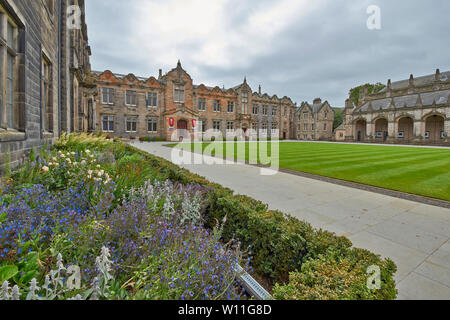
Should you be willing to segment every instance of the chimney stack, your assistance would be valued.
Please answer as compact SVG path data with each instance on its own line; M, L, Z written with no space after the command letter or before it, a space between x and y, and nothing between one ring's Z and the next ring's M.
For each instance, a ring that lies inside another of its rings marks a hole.
M162 77L162 69L159 69L159 79L163 78Z
M410 86L414 86L414 78L413 74L410 75L409 84Z
M390 90L392 87L391 79L389 79L387 84L387 88Z
M259 95L263 94L262 93L262 89L260 84L259 86Z
M436 70L435 80L438 81L440 80L440 71L441 70L437 69Z

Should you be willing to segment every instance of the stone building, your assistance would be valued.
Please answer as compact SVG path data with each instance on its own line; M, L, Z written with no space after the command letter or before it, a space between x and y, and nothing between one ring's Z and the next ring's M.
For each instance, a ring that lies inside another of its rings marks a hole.
M207 131L212 131L223 136L231 135L238 129L242 129L242 135L248 135L253 128L257 133L254 137L265 138L280 133L281 138L293 138L294 132L292 124L296 106L288 97L280 98L261 93L261 86L258 92L253 92L245 78L243 83L230 89L215 87L208 87L202 84L195 85L191 77L178 62L176 67L164 75L160 69L158 80L154 77L147 78L137 77L132 74L126 75L114 74L110 71L94 72L98 93L94 101L96 113L96 129L117 137L135 138L146 137L178 141L192 136L194 132L208 140Z
M306 102L303 102L297 111L295 117L296 139L301 140L310 140L314 141L323 140L333 140L333 125L335 117L335 111L326 100L324 103L320 98L314 100L312 105Z
M337 128L335 129L334 134L334 140L340 142L346 141L345 140L345 134L346 132L344 124L342 124Z
M74 122L75 114L65 110L72 110L83 99L74 98L79 94L77 88L83 87L83 80L78 83L67 81L65 75L82 69L89 73L89 58L90 52L87 42L86 26L84 20L84 0L38 0L34 1L24 0L0 0L0 151L0 171L4 168L7 162L13 167L19 165L25 158L31 149L39 150L46 143L51 144L64 131L75 131L65 124ZM73 63L76 53L80 58L77 63ZM70 21L78 22L73 25L64 25ZM71 102L63 104L64 98Z
M441 73L438 68L435 74L415 78L412 74L409 79L396 82L388 80L387 87L377 94L368 95L363 93L357 107L350 100L346 100L345 119L346 140L351 141L381 143L417 144L436 145L450 145L450 72Z

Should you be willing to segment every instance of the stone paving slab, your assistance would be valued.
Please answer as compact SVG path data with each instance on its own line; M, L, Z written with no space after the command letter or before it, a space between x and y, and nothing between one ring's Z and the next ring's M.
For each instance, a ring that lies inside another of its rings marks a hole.
M450 299L450 209L425 204L359 189L281 172L273 176L260 176L260 168L243 164L231 165L180 165L183 167L212 181L232 189L238 194L244 194L268 204L270 209L279 210L311 223L314 227L321 228L347 236L356 247L364 248L391 259L398 265L398 271L395 277L399 291L399 299ZM165 147L163 143L134 143L136 147L171 161L172 149Z

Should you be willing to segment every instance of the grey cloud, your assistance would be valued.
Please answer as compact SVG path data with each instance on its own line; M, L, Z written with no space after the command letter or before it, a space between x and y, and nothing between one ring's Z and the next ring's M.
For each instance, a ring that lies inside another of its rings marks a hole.
M240 83L245 75L255 91L260 83L269 94L286 95L299 102L319 97L328 100L333 106L343 106L350 88L368 82L386 82L388 78L395 80L408 78L411 72L418 76L431 73L438 67L443 71L450 70L450 42L448 42L450 2L446 0L417 0L399 1L379 0L367 1L355 0L349 1L319 0L319 7L288 26L270 42L270 52L261 52L254 56L246 68L210 66L206 63L190 64L201 43L194 41L177 46L176 51L180 59L188 63L183 65L197 83L230 87ZM131 41L133 33L129 26L136 8L135 1L115 1L89 0L87 4L88 27L93 54L92 64L94 69L111 69L115 72L125 73L132 72L142 76L156 75L157 69L173 67L152 65L152 58L141 52L139 46ZM271 2L231 0L223 14L227 18L226 27L231 28L243 25L252 11ZM371 4L380 5L382 12L382 30L372 32L366 28L366 7ZM245 48L235 48L237 52L245 55Z

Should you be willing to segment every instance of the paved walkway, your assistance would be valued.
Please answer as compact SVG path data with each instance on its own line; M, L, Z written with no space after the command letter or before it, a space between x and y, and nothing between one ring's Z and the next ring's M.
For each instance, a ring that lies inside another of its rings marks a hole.
M183 165L181 166L212 181L234 190L239 194L244 194L269 204L270 209L283 211L310 223L315 227L325 229L347 237L358 247L367 249L393 260L398 266L396 277L399 299L450 299L450 210L409 201L289 174L279 173L274 176L262 176L258 167L241 164L232 165ZM166 159L171 160L172 149L164 147L164 143L135 143L138 148Z

